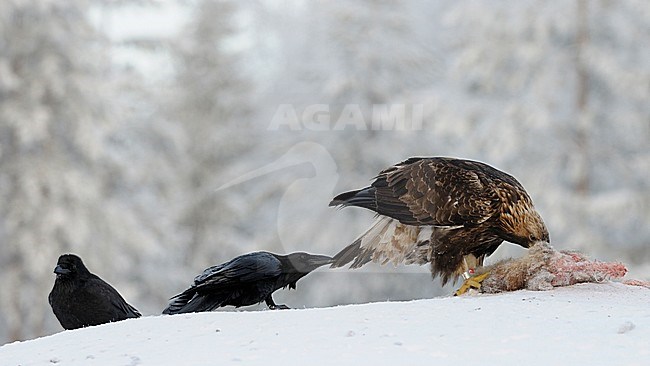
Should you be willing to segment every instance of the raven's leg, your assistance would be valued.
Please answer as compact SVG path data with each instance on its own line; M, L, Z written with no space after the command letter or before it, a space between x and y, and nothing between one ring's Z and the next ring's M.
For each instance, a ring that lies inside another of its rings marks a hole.
M274 310L279 310L290 309L289 307L283 304L277 305L275 303L273 299L272 298L272 294L269 294L265 300L266 303L269 309Z

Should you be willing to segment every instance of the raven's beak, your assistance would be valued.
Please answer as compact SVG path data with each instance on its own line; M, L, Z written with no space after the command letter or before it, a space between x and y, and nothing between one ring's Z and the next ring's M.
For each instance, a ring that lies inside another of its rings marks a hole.
M53 273L57 274L58 275L65 275L71 273L71 271L62 267L59 265L57 265L54 270Z
M319 267L325 265L330 264L333 262L333 258L332 258L328 256L320 255L312 255L309 259L309 264L314 266L318 266Z

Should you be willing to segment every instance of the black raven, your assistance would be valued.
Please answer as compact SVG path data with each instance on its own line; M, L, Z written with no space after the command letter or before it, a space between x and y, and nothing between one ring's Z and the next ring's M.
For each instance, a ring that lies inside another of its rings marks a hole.
M297 281L312 271L321 266L332 263L332 257L298 252L285 255L281 255L260 251L239 256L225 263L207 268L203 273L195 278L192 286L183 292L171 298L168 306L162 314L171 314L210 311L229 305L237 307L252 305L265 301L269 309L288 309L287 305L276 305L272 297L273 292L288 285L290 289L295 289Z
M60 256L54 271L56 278L53 288L48 297L49 302L55 315L64 329L74 329L132 318L140 317L141 315L133 306L129 305L119 293L110 285L89 271L78 256L71 254L65 254Z

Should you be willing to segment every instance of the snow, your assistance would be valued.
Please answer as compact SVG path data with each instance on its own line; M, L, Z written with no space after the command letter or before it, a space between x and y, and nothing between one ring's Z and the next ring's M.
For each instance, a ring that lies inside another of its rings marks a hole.
M545 291L519 291L492 295L480 294L403 302L389 302L342 306L330 308L263 311L218 312L168 316L153 316L60 333L38 339L4 345L0 349L0 365L208 365L223 364L272 365L276 364L351 365L449 364L456 362L505 365L512 364L541 365L557 364L604 365L646 365L650 355L650 289L610 282L602 284L582 284Z

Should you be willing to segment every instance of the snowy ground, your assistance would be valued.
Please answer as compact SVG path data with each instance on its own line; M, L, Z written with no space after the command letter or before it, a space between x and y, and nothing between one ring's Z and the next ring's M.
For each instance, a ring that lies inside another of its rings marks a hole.
M0 347L0 365L213 365L234 364L257 365L385 365L424 364L535 365L648 365L650 358L650 289L615 283L604 283L557 288L544 292L521 291L499 294L440 298L407 302L393 302L343 306L333 308L244 312L220 312L170 316L152 316L61 333L29 341L12 343Z

